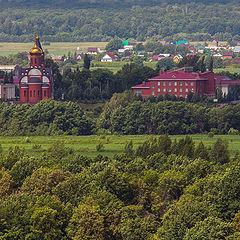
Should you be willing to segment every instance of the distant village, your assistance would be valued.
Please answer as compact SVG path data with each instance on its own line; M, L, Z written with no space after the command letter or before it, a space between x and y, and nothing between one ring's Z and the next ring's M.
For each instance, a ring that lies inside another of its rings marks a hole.
M163 52L155 54L156 51L149 51L149 49L145 49L145 47L143 44L129 41L122 41L122 48L116 49L112 51L108 51L95 47L88 47L87 51L84 51L78 47L75 51L73 57L77 62L83 59L84 53L93 56L93 59L100 55L97 59L102 62L129 61L130 61L132 57L139 57L144 59L144 61L158 61L162 59L170 57L176 63L180 62L183 57L187 55L204 54L213 56L214 58L218 58L223 60L227 60L226 65L236 64L240 64L240 42L235 42L236 46L231 46L228 44L220 44L218 40L214 40L210 43L200 44L196 43L192 44L186 40L182 40L171 42L161 41L154 44L155 48L158 43L162 48ZM57 62L66 60L66 56L56 56L52 55L53 60Z
M74 50L74 54L70 57L76 61L82 61L86 54L90 56L93 60L105 63L121 61L128 62L138 59L147 62L157 62L167 58L177 64L186 56L203 54L211 56L214 59L220 60L224 67L230 65L235 66L239 66L240 62L240 43L236 43L235 47L227 44L220 44L217 39L205 44L191 43L186 40L178 40L180 41L168 42L164 41L158 42L148 42L144 44L130 41L122 41L116 46L112 48L107 47L104 49L89 46L86 52L78 47ZM45 69L44 54L38 37L34 46L31 50L28 57L30 61L30 67L24 69L16 65L4 65L0 66L0 71L11 75L11 78L0 78L0 98L11 104L12 100L16 102L16 92L19 92L20 98L20 103L30 103L34 104L43 99L53 97L53 82L51 69ZM157 96L167 94L171 95L173 94L177 97L182 97L186 99L189 92L197 94L202 98L207 95L214 96L217 88L221 87L223 94L228 94L229 86L236 85L240 85L240 81L234 81L227 76L216 76L206 73L195 73L190 69L183 68L179 70L169 71L164 74L160 72L159 76L141 84L136 86L131 86L136 95L140 95L144 98L151 96ZM63 62L67 60L67 57L63 55L59 56L50 55L55 62ZM35 55L39 54L39 62L35 63ZM36 77L36 70L30 70L37 68L39 73ZM35 54L36 49L40 52ZM34 90L29 90L32 86Z

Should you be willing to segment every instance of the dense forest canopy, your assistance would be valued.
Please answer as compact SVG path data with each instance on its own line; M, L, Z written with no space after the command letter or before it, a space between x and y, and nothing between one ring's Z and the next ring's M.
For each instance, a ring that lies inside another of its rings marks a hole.
M218 139L209 149L201 141L197 146L189 136L173 141L167 134L156 138L151 137L135 149L131 141L126 143L123 153L110 158L99 155L95 157L85 157L80 155L77 150L64 146L64 141L58 142L47 149L40 155L32 157L27 155L19 146L11 147L8 151L0 149L0 239L4 239L73 240L173 240L229 239L239 239L240 233L240 211L239 192L240 164L239 153L231 158L226 140Z
M231 40L240 40L240 25L239 4L235 1L190 1L144 1L140 0L136 1L102 1L97 0L89 2L81 1L40 1L19 1L16 8L16 1L1 1L0 32L0 41L11 41L19 42L26 41L32 41L34 33L38 32L44 41L108 41L116 36L123 38L131 38L139 41L143 41L150 38L172 40L186 39L196 41L202 41L211 40L215 38L226 41Z
M15 0L17 1L9 0L0 0L0 4L1 2L3 7L15 6L16 1L19 4L26 6L30 6L34 7L39 6L44 7L45 4L53 8L70 7L114 7L116 8L136 5L147 6L156 6L164 4L182 4L195 2L196 3L212 4L216 3L220 3L227 4L233 2L238 2L235 0L200 0L147 0L149 1L141 0L90 0L92 1L84 0L70 0L72 1L63 0L59 1L55 0L48 1L50 0L44 0L40 1L36 0Z

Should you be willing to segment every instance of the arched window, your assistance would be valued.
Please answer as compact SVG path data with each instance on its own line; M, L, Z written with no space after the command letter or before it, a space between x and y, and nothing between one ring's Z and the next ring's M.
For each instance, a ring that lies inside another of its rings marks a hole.
M44 90L44 97L46 97L46 90Z
M26 90L24 90L24 97L26 97Z
M30 91L30 97L32 97L32 91Z
M35 98L35 89L34 91L34 94L33 94Z

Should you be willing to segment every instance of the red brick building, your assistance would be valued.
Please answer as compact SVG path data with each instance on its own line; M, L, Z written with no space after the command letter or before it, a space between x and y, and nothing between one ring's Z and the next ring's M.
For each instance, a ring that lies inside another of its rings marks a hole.
M142 84L131 87L136 95L141 95L144 99L151 95L156 97L159 95L164 95L168 93L170 95L174 95L177 97L181 97L186 98L188 93L191 92L195 94L198 94L202 99L205 94L211 96L215 95L215 88L216 90L214 73L209 71L203 73L193 72L192 67L184 67L186 68L179 69L174 71L160 72L159 76L149 79L149 82L143 82Z
M20 92L20 103L27 103L34 104L44 99L49 98L53 98L53 76L51 68L46 68L45 65L44 54L38 35L36 38L34 47L30 51L30 68L22 68L21 73L19 84Z

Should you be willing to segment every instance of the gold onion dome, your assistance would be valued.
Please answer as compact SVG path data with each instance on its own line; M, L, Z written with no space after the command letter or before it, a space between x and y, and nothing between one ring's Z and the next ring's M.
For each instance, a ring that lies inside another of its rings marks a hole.
M35 43L34 47L30 50L30 53L33 54L42 54L43 53L41 49L38 47L36 43Z

